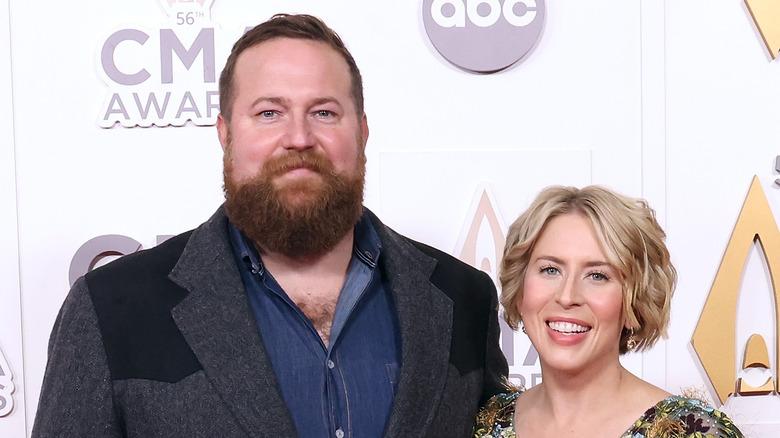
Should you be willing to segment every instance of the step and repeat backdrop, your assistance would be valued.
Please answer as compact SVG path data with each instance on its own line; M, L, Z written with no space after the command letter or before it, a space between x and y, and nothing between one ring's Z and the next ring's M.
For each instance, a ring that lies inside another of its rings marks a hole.
M219 110L217 80L231 46L244 30L279 12L305 12L321 17L342 36L363 72L369 127L366 205L396 230L435 246L495 276L507 228L541 188L554 184L576 185L601 184L650 202L665 229L680 279L674 299L670 337L649 352L625 356L624 365L642 377L674 393L693 391L730 415L749 437L780 437L780 397L777 393L780 272L780 160L780 61L774 59L780 49L780 9L773 0L674 1L418 0L401 2L344 0L71 0L0 0L0 274L0 437L29 437L46 361L47 342L56 314L73 281L93 268L195 227L222 203L221 150L214 125ZM513 380L530 387L541 380L538 358L525 337L504 327L501 340Z

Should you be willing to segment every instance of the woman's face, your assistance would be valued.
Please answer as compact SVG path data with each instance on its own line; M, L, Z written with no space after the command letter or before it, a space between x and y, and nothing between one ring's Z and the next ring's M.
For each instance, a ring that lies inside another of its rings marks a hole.
M620 336L625 323L622 301L623 292L622 279L618 270L609 263L591 222L586 216L578 213L570 213L551 219L546 225L532 252L525 276L523 300L517 305L528 335L539 354L543 369L576 372L618 361Z

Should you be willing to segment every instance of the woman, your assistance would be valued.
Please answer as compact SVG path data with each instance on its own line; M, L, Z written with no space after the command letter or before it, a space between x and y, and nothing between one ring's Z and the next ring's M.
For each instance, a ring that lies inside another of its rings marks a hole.
M501 268L502 300L506 322L516 330L520 324L539 354L543 378L541 383L524 392L515 390L493 397L477 417L475 437L532 438L551 437L613 437L617 438L672 437L743 437L729 418L698 400L675 396L638 378L621 366L619 356L627 352L648 349L667 331L671 297L676 281L676 273L664 242L665 234L656 221L654 211L642 200L631 199L597 186L583 188L551 187L542 191L524 214L510 227Z

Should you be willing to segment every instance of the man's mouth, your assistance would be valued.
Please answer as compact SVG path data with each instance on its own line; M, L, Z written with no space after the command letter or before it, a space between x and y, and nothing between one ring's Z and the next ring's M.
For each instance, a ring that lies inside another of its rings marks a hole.
M310 177L314 175L322 175L321 169L317 166L311 163L303 162L298 162L300 163L291 164L279 169L271 176L275 181L277 178L305 176Z
M577 334L587 332L591 330L591 327L585 326L570 322L552 321L548 321L547 324L553 331L564 334Z
M293 163L284 167L283 171L286 172L292 171L300 169L307 169L312 171L319 172L318 166L314 164L307 161L298 161L300 162Z
M297 173L306 174L306 171L318 174L324 174L330 171L331 166L328 160L323 156L316 155L313 153L297 153L270 159L264 166L263 172L270 178L273 178L289 174L295 174Z

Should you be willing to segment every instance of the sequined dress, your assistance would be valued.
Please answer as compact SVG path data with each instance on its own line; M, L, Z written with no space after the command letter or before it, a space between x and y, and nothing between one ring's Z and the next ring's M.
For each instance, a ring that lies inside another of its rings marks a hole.
M623 433L619 438L744 438L739 430L725 414L708 406L700 400L678 396L670 396L650 408ZM490 399L478 415L474 431L474 438L516 438L513 421L515 412L514 405L521 392L501 393Z

